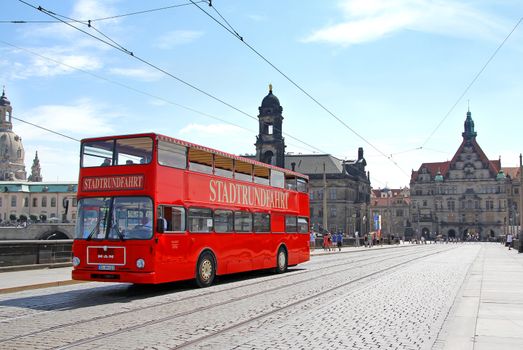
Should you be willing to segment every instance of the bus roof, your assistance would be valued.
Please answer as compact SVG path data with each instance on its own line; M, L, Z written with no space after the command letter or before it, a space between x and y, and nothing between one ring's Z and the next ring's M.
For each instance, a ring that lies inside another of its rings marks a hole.
M204 146L196 144L164 135L152 132L148 133L132 134L86 138L81 140L82 143L88 141L131 138L149 136L160 140L177 144L195 149L197 149L211 153L238 160L248 163L277 170L289 175L292 175L309 180L308 176L291 170L260 162L252 159L239 156Z

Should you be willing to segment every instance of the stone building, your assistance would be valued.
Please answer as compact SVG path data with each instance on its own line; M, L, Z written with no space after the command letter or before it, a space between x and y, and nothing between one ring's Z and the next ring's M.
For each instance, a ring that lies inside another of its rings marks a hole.
M365 169L366 162L363 156L363 149L359 147L357 159L352 161L341 160L328 154L285 154L285 144L282 132L283 109L278 98L274 95L270 85L269 93L262 101L259 111L260 127L256 142L256 160L300 172L309 176L311 226L314 230L321 231L325 229L334 232L340 231L352 235L357 231L361 233L368 232L369 226L370 181Z
M40 161L36 152L31 170L31 174L27 180L24 159L25 155L22 138L13 132L13 110L10 102L6 96L4 89L0 98L0 220L2 224L7 223L11 224L22 219L41 221L74 222L76 218L76 198L77 182L44 182L41 173Z
M396 238L404 238L406 233L407 239L410 239L408 230L405 232L407 228L411 227L410 218L410 190L408 187L397 189L390 189L386 187L382 189L373 189L371 193L370 208L372 222L371 229L373 231L381 230L381 236L386 240L393 236Z
M477 133L474 129L474 122L468 110L464 124L463 141L450 161L430 163L423 163L417 171L412 171L410 184L411 192L411 219L414 232L417 236L433 237L440 235L451 238L493 240L504 234L508 220L508 194L512 189L512 182L508 181L501 167L501 160L489 160L479 145L476 139Z

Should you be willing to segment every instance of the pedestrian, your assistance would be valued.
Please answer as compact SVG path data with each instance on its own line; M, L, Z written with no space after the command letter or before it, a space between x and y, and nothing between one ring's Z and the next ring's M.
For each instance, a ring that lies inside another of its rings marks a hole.
M323 247L324 251L326 251L328 247L329 242L328 241L328 237L327 233L324 233L323 238Z
M310 238L310 249L313 250L315 249L316 233L312 230L311 229Z
M327 237L328 246L328 250L331 251L332 243L332 236L330 232L328 232Z
M355 231L354 238L355 236L355 246L358 247L360 246L359 234L358 231Z
M340 251L341 251L343 240L343 236L341 232L338 232L337 237L337 246L339 250Z
M511 250L512 245L513 241L513 235L510 233L508 233L506 239L507 244L508 246L508 250Z

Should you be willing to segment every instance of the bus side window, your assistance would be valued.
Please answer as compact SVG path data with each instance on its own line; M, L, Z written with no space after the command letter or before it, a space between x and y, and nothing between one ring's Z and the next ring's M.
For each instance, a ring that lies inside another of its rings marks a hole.
M184 232L186 229L186 223L185 208L177 206L159 206L158 213L158 217L164 219L166 227L164 231L167 232Z
M302 178L297 178L297 188L298 192L307 193L308 191L308 186L307 180L306 180Z
M296 191L297 189L297 184L296 177L287 175L285 179L285 188L287 189Z
M250 212L244 211L235 211L234 214L234 227L236 232L252 232L252 216Z
M270 175L270 182L271 186L280 188L284 188L285 182L284 174L283 172L272 169L271 168Z
M256 165L254 165L254 182L260 184L269 185L269 182L270 172L269 168Z
M298 217L297 220L297 229L299 233L308 233L309 231L309 225L308 218L302 217Z
M235 160L235 166L234 175L235 179L241 180L243 181L252 182L252 179L253 165L249 163L240 161L239 160Z
M297 217L295 216L286 216L285 221L285 231L288 232L294 232L292 233L298 232L297 221Z
M208 174L212 174L213 170L213 154L205 151L194 148L189 148L189 169L196 172L204 173Z
M254 232L261 233L266 233L270 232L270 214L266 213L256 212L253 215Z
M203 232L201 233L211 232L213 228L213 222L212 213L211 209L203 208L189 208L188 213L188 227L190 232Z
M160 165L183 169L186 169L187 165L187 148L183 146L165 141L159 140L158 143L158 161Z
M216 175L228 178L233 178L234 163L232 158L225 157L217 154L215 154L214 168L215 174Z

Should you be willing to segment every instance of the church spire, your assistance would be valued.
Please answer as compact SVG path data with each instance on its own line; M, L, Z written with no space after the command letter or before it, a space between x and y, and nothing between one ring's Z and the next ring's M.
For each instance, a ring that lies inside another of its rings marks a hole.
M33 164L31 168L31 174L28 179L28 181L35 182L42 182L43 179L41 175L41 168L38 156L38 152L36 150L36 154L35 157L33 161Z
M474 122L471 117L471 113L469 108L466 119L464 123L464 131L462 135L464 139L469 140L473 139L477 136L477 132L474 131Z

